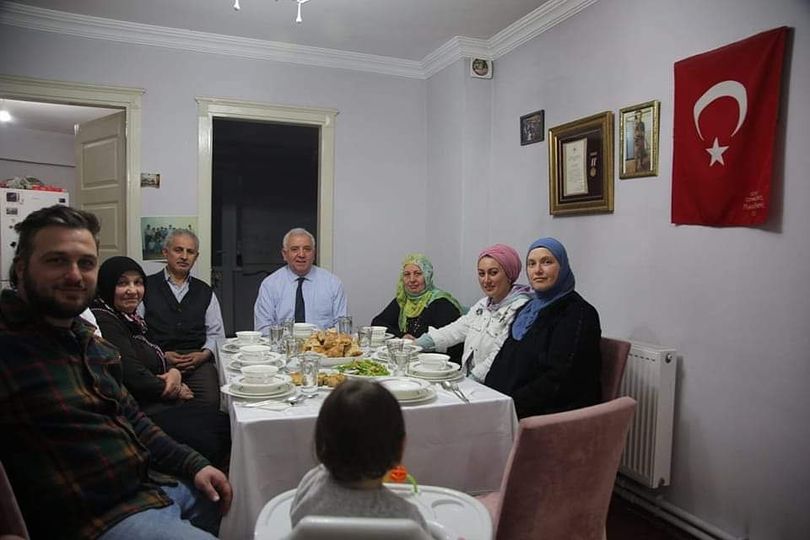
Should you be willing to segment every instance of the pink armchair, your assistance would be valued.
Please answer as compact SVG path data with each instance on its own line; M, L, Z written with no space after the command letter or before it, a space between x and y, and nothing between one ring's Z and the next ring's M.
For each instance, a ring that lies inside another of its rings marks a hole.
M624 397L612 401L585 408L560 413L524 418L520 423L518 434L507 464L500 491L478 497L491 512L496 539L507 540L539 539L548 540L602 540L615 477L636 403L632 398Z
M602 366L601 373L602 401L603 403L617 398L627 359L631 346L631 342L610 338L602 337L600 347Z

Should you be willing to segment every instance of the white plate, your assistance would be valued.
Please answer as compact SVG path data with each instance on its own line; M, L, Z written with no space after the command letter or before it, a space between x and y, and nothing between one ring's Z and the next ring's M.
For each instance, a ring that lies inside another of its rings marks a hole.
M385 367L390 373L383 375L360 375L353 373L350 371L343 371L344 374L351 378L364 379L377 379L385 377L391 377L391 367L382 362L383 367ZM363 357L352 358L352 362L354 360L365 358Z
M234 378L231 384L232 388L236 389L242 393L257 394L266 394L275 392L287 385L291 380L290 375L280 374L276 374L266 383L256 383L246 382L245 377L241 375Z
M460 370L451 372L445 375L424 375L411 372L409 374L410 377L416 378L431 382L454 381L459 381L465 378L464 374Z
M235 397L246 399L283 399L292 395L296 392L295 386L291 383L287 383L281 390L273 393L267 394L246 393L234 388L229 384L223 385L220 389L222 393Z
M415 374L431 376L442 376L459 370L460 366L452 362L448 362L444 367L437 368L426 365L419 361L409 364L409 371Z
M378 382L391 392L398 400L408 400L424 398L429 393L430 383L423 380L405 377L390 377L379 379Z
M250 360L245 359L243 353L238 352L232 355L232 360L244 365L248 365L277 364L283 355L276 353L269 353L264 359L260 361Z
M389 355L386 347L382 346L375 354L378 359L385 362L389 362ZM415 354L419 353L423 350L421 346L415 345L409 345L409 351Z
M402 405L410 405L423 404L432 401L436 396L436 390L432 386L428 386L426 389L424 394L418 397L406 399L402 398L398 398L399 403Z

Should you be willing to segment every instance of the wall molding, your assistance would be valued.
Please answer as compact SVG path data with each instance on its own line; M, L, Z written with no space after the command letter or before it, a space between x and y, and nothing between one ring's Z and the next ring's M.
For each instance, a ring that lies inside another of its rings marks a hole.
M547 2L487 40L456 36L418 61L391 57L232 36L115 20L48 9L12 2L4 2L0 11L0 24L35 30L87 38L254 59L367 72L425 80L461 58L475 57L496 59L578 13L598 0L548 0Z

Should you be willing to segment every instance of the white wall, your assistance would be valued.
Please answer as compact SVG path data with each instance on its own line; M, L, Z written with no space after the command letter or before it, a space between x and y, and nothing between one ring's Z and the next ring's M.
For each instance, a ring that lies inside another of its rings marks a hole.
M478 297L472 266L478 249L497 241L510 243L521 251L539 235L555 235L567 244L580 290L600 311L604 333L676 346L682 353L672 487L666 490L666 499L734 534L758 538L806 538L810 529L810 513L803 495L810 482L810 426L805 416L810 408L810 299L805 286L809 268L810 200L808 137L810 78L807 0L747 0L683 1L603 0L496 61L493 81L469 80L461 60L427 82L95 41L5 27L0 37L0 64L6 74L146 88L143 104L142 169L162 173L162 189L143 191L144 215L196 213L196 96L237 98L284 104L336 108L335 268L346 284L355 321L367 320L391 298L399 262L405 252L422 249L435 259L438 282L468 304ZM678 60L783 24L796 27L783 118L783 164L775 184L773 219L763 228L674 227L669 223L672 115L672 65ZM548 168L546 144L519 146L518 118L543 107L548 126L651 99L662 102L660 177L617 181L614 214L551 219L548 213Z
M6 27L0 35L0 65L5 74L107 85L145 88L142 113L142 170L161 173L161 188L142 190L142 215L195 215L197 211L197 125L195 96L243 99L275 104L334 108L339 111L336 124L334 271L344 280L351 310L357 322L369 321L393 296L397 264L404 250L422 249L425 243L425 81L341 70L317 68L100 41ZM267 240L280 247L281 238ZM159 268L151 262L147 270Z
M67 189L72 200L76 184L74 137L66 134L21 128L10 124L1 124L0 129L0 179L12 178L16 176L32 176L50 185L55 185Z
M810 4L805 0L745 0L687 1L603 0L496 61L492 89L491 176L484 187L489 204L480 246L506 240L522 251L537 237L553 234L567 245L580 292L599 309L604 334L676 346L683 355L679 379L672 487L663 491L669 501L731 533L757 539L810 538L810 514L805 494L810 481L810 391L810 295L805 284L810 273L810 220L807 209L810 204L810 137L806 128L810 121ZM782 116L780 160L770 222L763 228L676 227L670 224L673 87L673 62L782 25L795 27ZM538 109L546 109L546 128L606 110L613 110L652 99L661 100L660 175L656 178L620 180L616 169L614 214L553 218L548 213L548 151L545 143L519 146L518 117ZM428 111L440 106L453 121L462 113L439 100L453 93L462 94L467 72L455 65L430 81ZM446 151L441 174L429 168L428 193L444 195L433 206L453 207L469 193L445 194L441 176L459 157L459 144L445 137L440 148L429 149L437 156ZM431 228L430 245L456 244L460 233L452 226ZM473 268L470 249L458 276L444 276L448 282L469 283ZM429 117L431 139L438 133Z

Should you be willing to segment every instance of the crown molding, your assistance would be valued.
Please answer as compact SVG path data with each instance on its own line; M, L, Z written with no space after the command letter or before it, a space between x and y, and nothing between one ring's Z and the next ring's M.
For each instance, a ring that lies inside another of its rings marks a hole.
M488 41L491 58L495 59L507 53L580 12L599 0L549 0L527 15L493 36Z
M0 12L0 24L36 30L88 38L230 56L367 72L425 80L460 59L468 57L496 59L586 8L598 0L550 0L488 40L456 36L420 61L255 39L238 37L122 21L47 9L14 2L3 2Z
M4 2L0 17L0 23L30 29L89 38L231 56L254 59L336 68L414 78L424 78L421 62L390 57L255 39L239 37L128 22L52 10L11 2Z

